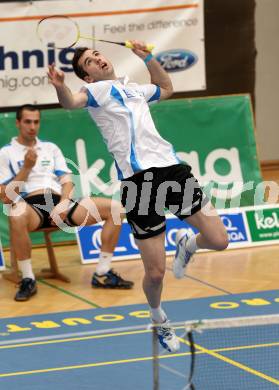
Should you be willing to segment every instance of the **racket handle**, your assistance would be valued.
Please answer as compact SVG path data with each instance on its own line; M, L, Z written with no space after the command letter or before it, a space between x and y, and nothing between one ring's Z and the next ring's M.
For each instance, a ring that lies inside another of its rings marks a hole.
M151 44L146 44L146 49L150 52L152 52L153 48L154 50L155 45ZM131 42L127 40L126 42L125 40L125 47L132 49L133 49L133 46Z

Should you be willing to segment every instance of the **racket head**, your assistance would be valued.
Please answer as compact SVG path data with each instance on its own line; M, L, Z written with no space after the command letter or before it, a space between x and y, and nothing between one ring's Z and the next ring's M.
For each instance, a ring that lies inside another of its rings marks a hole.
M73 47L78 41L80 37L80 32L78 24L72 19L67 16L63 15L52 15L44 18L39 21L37 25L37 35L41 42L46 46L50 46L54 47L58 49L63 49Z

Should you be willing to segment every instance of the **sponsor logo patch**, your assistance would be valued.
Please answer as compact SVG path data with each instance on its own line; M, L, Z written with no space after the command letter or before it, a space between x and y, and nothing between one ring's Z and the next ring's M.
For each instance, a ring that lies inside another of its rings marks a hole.
M172 49L174 50L170 50L159 53L156 56L156 58L163 68L168 72L176 72L183 71L191 67L197 63L198 59L197 55L194 53L188 50L182 49Z

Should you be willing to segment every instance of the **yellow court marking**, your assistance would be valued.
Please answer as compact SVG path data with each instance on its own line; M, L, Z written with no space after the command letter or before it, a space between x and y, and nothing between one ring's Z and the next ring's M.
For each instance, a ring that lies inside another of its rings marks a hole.
M12 344L2 345L2 347L0 343L0 350L3 349L10 349L23 347L27 347L40 345L44 345L69 342L80 341L94 339L99 339L104 338L121 336L139 334L147 333L151 333L153 331L149 329L142 329L144 330L126 331L113 333L94 335L91 336L73 337L61 339L54 339L47 341L39 341L25 342L17 344ZM175 327L176 330L181 329L185 329L185 327Z
M213 350L209 350L195 343L195 348L202 352L232 365L249 373L259 377L268 381L275 384L279 385L279 381L275 378L269 376L261 372L251 368L243 364L229 358L222 355L221 355ZM180 341L187 345L190 345L188 344L190 343L185 340L180 338Z
M74 337L62 339L55 339L46 341L42 341L23 343L16 344L0 345L0 349L11 349L25 347L30 347L34 346L64 343L89 340L94 339L100 339L105 338L122 336L140 334L151 333L151 330L144 329L144 330L127 331L123 332L112 333L96 335L79 337ZM230 347L226 348L216 348L210 351L219 352L225 352L259 348L279 346L279 342L272 343L258 344L251 345ZM176 327L175 330L182 329L186 329L183 327ZM178 339L185 343L185 340L181 338Z
M0 350L3 349L8 349L24 347L53 344L59 343L63 343L77 341L81 341L93 339L98 339L112 337L130 335L146 333L150 333L152 331L148 330L138 330L136 331L122 332L106 334L87 336L79 337L75 337L62 339L58 339L46 341L42 341L25 343L6 345L0 346Z
M257 344L251 345L239 346L224 348L219 348L212 350L215 352L220 352L233 351L237 351L250 349L265 348L270 347L274 347L279 346L279 342L275 342L273 343Z
M196 354L207 354L217 358L235 366L243 370L279 385L279 380L275 379L240 363L219 354L218 352L230 351L260 347L278 346L279 343L275 343L271 344L266 344L250 346L245 346L226 348L222 348L214 350L209 350L195 343L196 350L197 348ZM57 367L35 370L13 372L0 374L0 378L7 377L26 375L62 371L78 369L113 365L117 364L132 363L136 362L149 361L153 359L153 357L142 357L140 358L135 358L111 361L107 361L80 365L74 365L62 367ZM9 346L3 346L0 348L11 348L33 345L47 344L59 342L66 342L98 338L113 337L121 335L145 333L150 332L150 330L145 330L139 331L140 330L132 332L126 332L103 335L98 335L86 337L82 337L73 339L56 340L26 344L22 344ZM189 352L165 355L158 356L159 359L163 359L187 356L192 354ZM179 337L180 341L189 346L189 342Z
M131 363L154 360L152 356L150 357L144 357L128 359L109 361L79 365L66 366L62 367L56 367L44 369L25 371L21 371L8 373L0 374L0 378L27 375L45 373L63 371L77 369L96 367L113 365L127 363ZM173 354L158 356L159 359L164 359L177 357L188 356L192 353L187 352L185 353Z

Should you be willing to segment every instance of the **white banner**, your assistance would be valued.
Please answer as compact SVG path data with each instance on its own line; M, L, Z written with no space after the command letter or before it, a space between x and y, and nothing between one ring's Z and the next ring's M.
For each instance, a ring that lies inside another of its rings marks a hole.
M0 4L0 84L0 103L2 107L15 106L29 102L43 104L57 103L57 98L53 87L49 84L46 74L47 65L53 62L66 73L66 82L73 91L79 90L82 83L73 73L71 63L74 49L55 49L51 46L45 47L38 38L36 31L38 21L45 16L61 14L69 16L78 23L82 35L89 36L93 35L101 39L119 41L138 39L155 45L153 53L170 74L176 92L206 89L205 72L204 35L204 7L203 0L153 0L149 2L143 2L139 0L114 0L110 2L102 0L65 0L59 1L16 2ZM144 83L149 81L148 72L141 60L128 49L121 46L105 43L80 39L77 45L96 48L111 60L119 77L127 74L133 81Z

